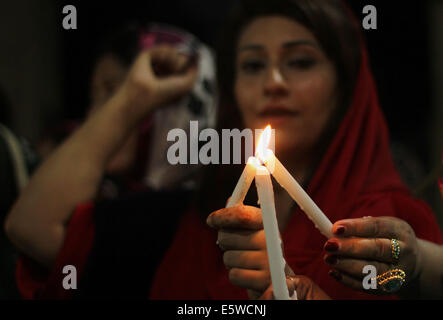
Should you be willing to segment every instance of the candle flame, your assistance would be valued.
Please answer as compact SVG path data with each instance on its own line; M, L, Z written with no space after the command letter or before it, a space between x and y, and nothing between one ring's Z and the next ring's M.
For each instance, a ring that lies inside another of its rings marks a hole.
M253 156L249 157L248 161L247 163L251 165L252 165L257 168L257 167L261 166L261 162L255 157L251 157Z
M256 147L256 151L255 154L259 159L263 161L266 157L266 151L268 148L271 139L271 135L272 131L270 125L267 125L260 137Z

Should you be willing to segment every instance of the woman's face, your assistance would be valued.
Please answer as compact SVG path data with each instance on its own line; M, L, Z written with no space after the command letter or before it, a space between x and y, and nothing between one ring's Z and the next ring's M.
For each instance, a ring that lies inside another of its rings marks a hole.
M269 123L276 131L275 145L277 152L294 151L308 151L316 145L331 116L335 110L338 93L336 72L333 64L327 57L311 32L305 27L291 19L281 16L266 16L257 18L247 25L239 37L236 59L235 96L246 127L253 129L262 129Z
M91 97L91 111L98 107L102 106L117 90L124 81L127 70L112 54L105 54L96 63L92 77L90 97Z

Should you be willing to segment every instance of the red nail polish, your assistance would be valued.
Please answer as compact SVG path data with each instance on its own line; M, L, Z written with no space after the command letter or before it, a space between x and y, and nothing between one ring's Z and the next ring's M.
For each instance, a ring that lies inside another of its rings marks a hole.
M336 270L331 270L327 273L336 280L338 281L342 280L342 274Z
M336 235L340 235L344 233L345 232L345 228L344 226L341 226L337 227L337 228L335 232Z
M330 255L325 258L325 262L330 265L336 265L338 261L338 259L336 255Z
M329 252L333 252L338 250L339 246L337 242L331 241L327 241L327 243L325 245L324 249Z

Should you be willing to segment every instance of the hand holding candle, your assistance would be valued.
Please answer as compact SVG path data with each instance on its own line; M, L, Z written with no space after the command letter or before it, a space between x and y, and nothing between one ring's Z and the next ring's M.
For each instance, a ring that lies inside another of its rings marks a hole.
M291 196L314 223L317 228L328 238L332 237L332 224L276 157L272 151L267 148L271 137L271 129L269 125L263 132L256 149L256 158L251 156L227 204L227 208L215 212L210 215L207 221L210 226L216 228L222 228L226 222L220 224L220 216L230 210L240 211L247 206L242 206L243 201L255 175L257 189L264 228L267 254L265 258L256 256L251 256L252 262L241 256L242 236L234 236L235 241L227 241L227 243L238 242L232 249L233 253L224 252L224 262L227 267L239 268L230 270L230 278L233 283L246 288L255 288L259 286L252 276L243 273L254 270L253 264L262 261L268 261L274 295L276 299L288 300L289 296L285 273L285 267L286 263L283 257L282 246L275 209L273 189L269 171L271 172L282 187L286 189ZM246 220L235 216L230 213L226 213L227 221L239 219L240 223L244 224ZM220 240L223 231L220 231L218 243L225 249L230 249ZM295 290L291 299L298 299ZM228 228L235 229L231 221ZM259 160L263 162L265 166L260 165ZM247 236L243 240L247 240Z
M223 251L223 262L229 271L229 279L233 284L248 290L248 296L252 299L271 299L274 289L271 285L271 279L270 262L268 258L267 247L265 233L263 226L262 211L258 208L251 206L240 205L234 207L221 209L211 213L207 220L208 225L218 230L218 235L217 240L218 244ZM286 282L286 291L289 296L295 296L294 284L293 280L288 279ZM294 275L288 266L287 271L289 275ZM279 250L281 254L281 246Z
M261 206L265 232L266 236L267 254L269 262L274 294L275 298L281 300L288 300L289 296L286 284L285 269L286 262L283 257L281 243L275 209L273 189L271 179L267 168L260 165L259 161L254 157L250 157L246 166L230 198L226 207L229 208L243 204L243 201L255 175L259 201ZM263 148L269 144L270 139L270 135L262 135L257 146L258 149ZM293 298L296 298L296 291Z

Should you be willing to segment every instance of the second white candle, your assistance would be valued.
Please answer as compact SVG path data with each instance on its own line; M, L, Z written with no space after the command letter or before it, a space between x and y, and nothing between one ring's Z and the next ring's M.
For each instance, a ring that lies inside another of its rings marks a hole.
M265 164L276 180L289 194L297 203L300 207L307 215L308 217L320 231L328 239L333 237L332 230L332 223L305 191L276 157L270 149L266 150Z
M289 295L286 283L285 268L286 263L283 257L283 255L276 214L272 183L268 169L262 165L257 168L255 179L261 209L266 241L268 258L274 295L275 299L280 300L289 300Z

